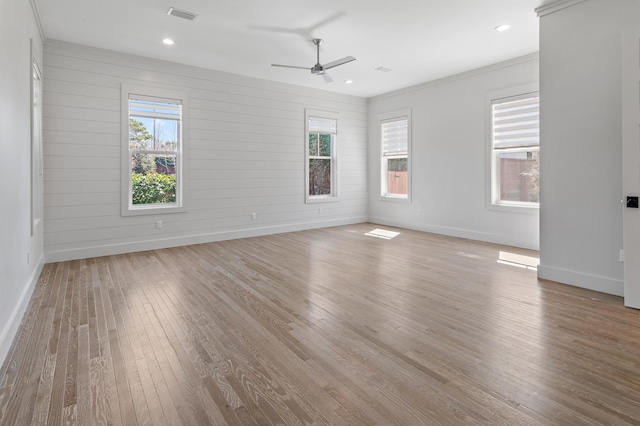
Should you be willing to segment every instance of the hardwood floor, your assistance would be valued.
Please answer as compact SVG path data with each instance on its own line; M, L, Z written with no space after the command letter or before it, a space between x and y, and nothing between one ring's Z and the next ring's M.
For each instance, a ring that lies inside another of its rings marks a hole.
M369 224L355 225L51 264L46 264L14 345L0 373L0 425L57 424L103 425L168 424L239 424L458 425L463 424L640 425L640 312L623 307L621 298L536 279L536 272L496 262L500 251L528 255L535 252ZM364 235L377 227L401 233L389 239Z

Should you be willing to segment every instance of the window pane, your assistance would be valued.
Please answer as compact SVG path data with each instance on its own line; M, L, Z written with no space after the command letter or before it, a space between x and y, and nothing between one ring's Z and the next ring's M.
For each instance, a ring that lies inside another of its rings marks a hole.
M407 172L408 168L408 163L407 158L397 158L393 159L389 159L388 162L388 171Z
M130 149L149 150L157 150L176 151L178 147L178 121L170 119L163 119L144 117L130 116Z
M387 159L387 194L400 195L408 195L408 170L407 165L408 161L407 158L397 158L395 159Z
M500 200L505 201L528 202L539 202L539 151L520 151L518 152L503 152L499 154L500 168Z
M318 156L319 148L318 136L320 136L316 133L309 133L309 156Z
M176 203L176 164L177 156L174 154L144 154L135 152L131 154L132 180L132 204Z
M309 195L331 195L331 159L309 159Z
M140 118L129 118L129 150L150 150L152 146L153 135L147 130L147 128Z
M320 156L329 157L331 156L331 135L329 134L321 134L319 135L320 141Z

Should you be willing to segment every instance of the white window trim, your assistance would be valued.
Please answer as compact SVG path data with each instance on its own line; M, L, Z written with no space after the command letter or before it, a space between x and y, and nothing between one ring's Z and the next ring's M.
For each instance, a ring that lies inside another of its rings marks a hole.
M305 179L305 202L309 204L318 203L335 202L339 201L338 179L339 143L338 139L339 135L339 113L307 108L305 110L305 148L304 152L305 158L305 171L304 175ZM336 131L332 146L331 188L332 192L328 195L309 195L309 121L310 117L322 118L336 121Z
M412 198L412 126L411 109L407 108L386 113L383 113L378 116L377 129L378 159L377 157L378 171L378 194L379 200L385 201L406 203L410 203ZM407 165L408 187L406 196L391 194L383 194L383 168L382 164L383 154L381 127L382 122L390 120L403 118L406 117L408 121L407 160Z
M485 97L486 115L486 157L485 161L486 179L486 192L485 196L486 204L486 209L497 211L527 214L538 214L539 210L539 203L505 203L496 203L494 195L497 190L496 186L498 181L492 178L498 173L496 164L494 160L493 139L493 101L501 99L515 97L529 94L534 95L539 95L539 83L531 83L495 91L487 92Z
M33 40L30 40L32 62L30 86L31 91L30 126L30 207L30 232L32 237L36 235L36 230L43 218L43 173L44 169L43 156L43 137L42 133L43 101L43 80L41 68L35 56Z
M188 163L186 146L187 136L188 93L150 86L121 84L121 144L122 149L121 170L121 216L132 216L183 212L187 211L186 198L187 193L188 172L185 167ZM182 106L181 122L180 129L181 133L179 154L177 159L178 163L177 180L179 185L175 204L167 205L137 205L134 209L130 203L131 199L130 187L131 177L131 166L129 156L129 98L131 94L138 95L144 98L154 98L169 99L179 101Z

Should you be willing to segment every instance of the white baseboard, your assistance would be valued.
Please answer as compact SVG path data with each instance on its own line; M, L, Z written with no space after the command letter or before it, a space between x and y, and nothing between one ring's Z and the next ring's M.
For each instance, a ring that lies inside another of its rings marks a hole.
M45 246L45 261L48 263L96 257L167 248L235 239L252 237L305 230L338 226L367 222L367 216L355 217L291 224L251 228L211 233L151 240L120 244L85 247L56 251L48 251Z
M541 265L538 266L538 278L549 280L578 287L618 296L624 297L624 281L605 277L586 274L579 272Z
M14 340L18 331L34 290L43 268L45 258L43 253L38 261L37 266L32 273L10 317L8 322L1 331L0 338L0 366L2 366Z
M465 229L419 224L408 223L384 217L370 217L369 221L373 223L390 226L449 236L474 240L515 247L533 250L539 250L538 245L516 235L505 235L473 231Z

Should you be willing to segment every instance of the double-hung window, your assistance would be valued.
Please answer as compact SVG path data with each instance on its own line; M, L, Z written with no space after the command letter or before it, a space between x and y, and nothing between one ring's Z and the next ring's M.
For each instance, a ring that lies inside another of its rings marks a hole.
M539 149L540 141L539 137L540 105L539 96L537 92L493 100L491 106L492 135L491 139L492 177L492 204L510 206L525 206L534 207L538 206L540 193L539 184L539 164L540 160Z
M410 147L410 116L408 111L403 111L396 114L391 114L381 117L380 122L381 157L381 197L400 199L408 199L410 192L410 159L409 155Z
M185 96L156 89L147 89L137 90L123 87L123 99L127 104L122 106L126 111L126 120L123 124L123 132L126 132L123 166L123 207L123 215L182 211L184 206L184 126Z
M338 121L337 114L328 112L306 110L306 133L307 137L306 144L306 202L323 201L332 201L337 200L337 129Z

